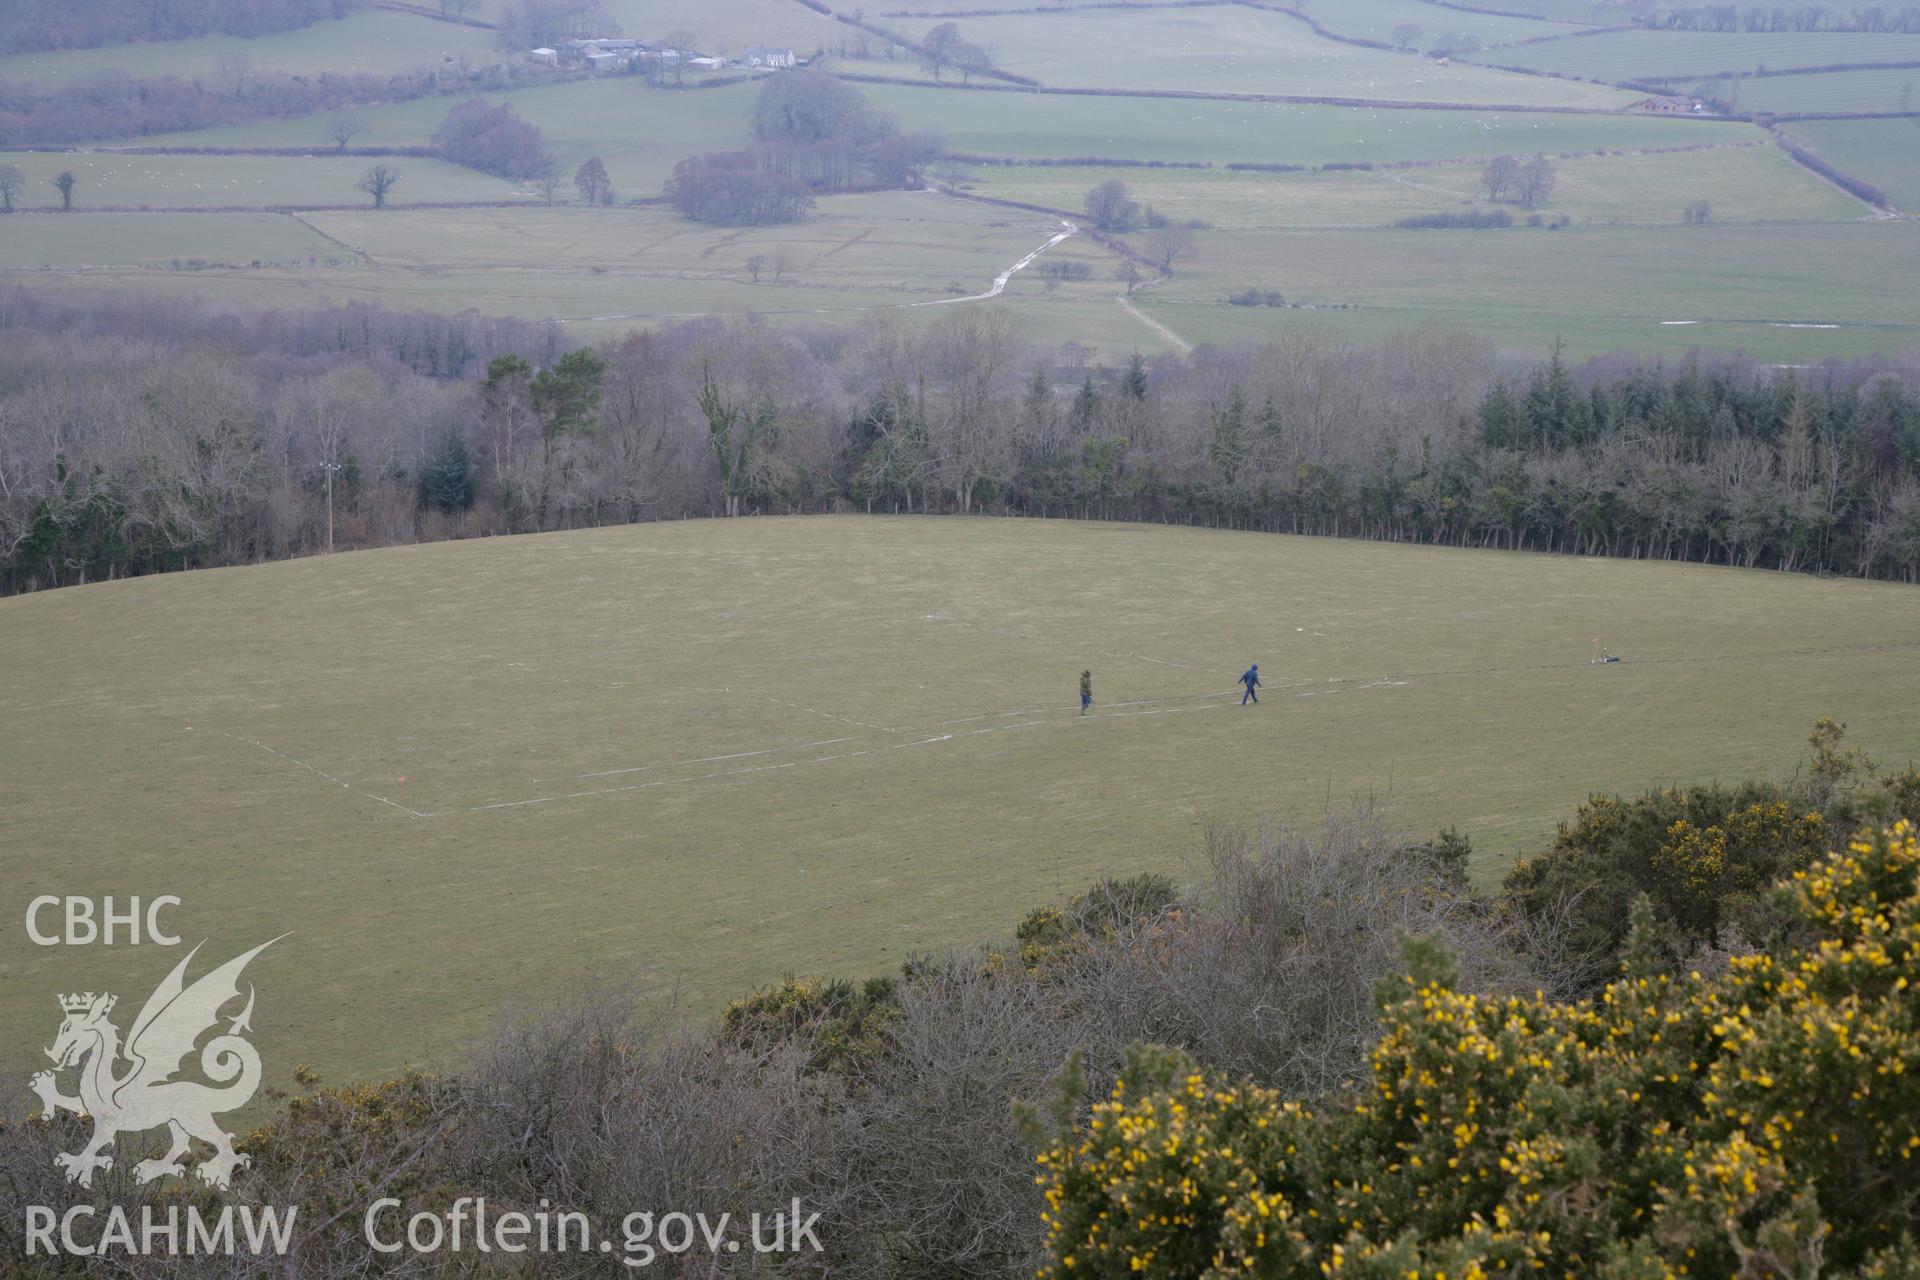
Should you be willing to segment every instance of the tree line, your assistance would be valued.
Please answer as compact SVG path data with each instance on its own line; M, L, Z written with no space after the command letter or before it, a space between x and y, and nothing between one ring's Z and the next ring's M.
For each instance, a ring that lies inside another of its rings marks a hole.
M1241 529L1715 563L1920 581L1920 367L1886 360L1783 371L1733 357L1662 362L1624 357L1511 369L1471 335L1429 328L1364 345L1332 329L1297 328L1271 341L1094 367L1080 348L1038 349L1020 340L1004 312L956 308L923 325L880 314L855 327L780 330L751 318L678 323L595 345L561 413L533 387L577 348L557 325L394 312L362 305L270 314L207 303L65 296L7 287L0 306L0 589L20 591L116 576L309 554L324 546L326 467L337 466L332 500L339 546L736 513L961 512L1178 522Z
M169 41L217 33L242 36L253 36L306 27L320 21L342 18L362 7L364 0L170 0L166 3L129 3L125 0L12 0L0 10L0 54L87 47L134 41Z
M1723 32L1825 32L1920 33L1920 6L1876 4L1862 8L1840 9L1822 5L1801 4L1786 6L1711 5L1663 9L1642 20L1649 26L1670 29Z
M233 58L212 75L187 79L178 76L136 77L119 70L100 70L61 86L48 87L26 82L0 81L0 149L61 146L103 139L199 130L250 121L343 113L363 104L404 101L444 94L495 92L553 81L556 73L532 64L513 63L474 69L446 63L387 74L322 72L316 75L294 75L257 69L245 58Z
M923 167L942 149L936 135L903 133L894 117L873 107L858 90L826 72L805 69L768 77L757 96L753 120L755 147L690 157L675 166L664 196L685 217L718 225L767 225L796 221L812 209L815 196L867 187L899 187L916 182Z

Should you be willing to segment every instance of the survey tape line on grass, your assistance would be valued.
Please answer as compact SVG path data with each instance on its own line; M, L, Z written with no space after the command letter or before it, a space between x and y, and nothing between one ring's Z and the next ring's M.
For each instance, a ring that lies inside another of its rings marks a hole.
M402 811L417 819L431 818L433 814L419 811L351 784L308 762L292 756L259 740L220 730L201 730L250 745L306 770L345 790L353 791ZM187 732L196 732L193 726L187 726Z
M1014 721L957 733L951 732L808 759L760 765L465 807L458 812L484 812L525 807L775 771L858 758L889 750L900 750L1032 727L1080 725L1105 720L1235 707L1231 691L1210 690L1175 696L1110 703L1092 714L1074 715L1072 705L982 715L941 722L940 727L991 719ZM1477 668L1461 668L1365 677L1341 677L1280 683L1269 687L1270 694L1290 692L1295 699L1366 689L1407 687L1416 679L1582 669L1590 664L1560 663ZM1633 665L1663 665L1920 650L1920 641L1844 646L1821 646L1736 654L1690 655L1645 659ZM255 747L310 772L343 789L357 792L420 819L436 817L357 787L320 768L258 740L219 730L206 730ZM582 779L740 759L861 741L857 736L581 775ZM1055 716L1050 719L1024 719L1036 715Z
M887 726L864 722L777 698L768 696L767 700L783 706L799 710L831 720L857 727L892 733L908 732L908 730L892 728Z
M803 765L835 762L878 753L940 744L964 738L1033 727L1066 726L1104 719L1160 714L1233 705L1228 701L1192 707L1167 707L1142 711L1110 711L1083 716L1077 715L1051 720L1032 720L992 726L960 733L947 733L799 761L754 766L644 782L465 807L464 812L484 812L525 807L646 790L675 785L791 769ZM736 758L800 748L776 748L761 752L739 754ZM1219 697L1218 691L1186 697ZM1142 701L1163 702L1178 700L1169 698Z
M1105 719L1125 718L1234 707L1230 691L1221 702L1195 702L1200 699L1223 697L1223 691L1215 690L1175 696L1105 704L1106 709L1087 715L1072 715L1071 705L961 718L941 723L942 727L988 719L1007 719L1017 723L992 725L958 734L948 733L912 741L800 761L663 780L598 791L590 791L471 807L470 812L519 807L795 767L800 764L826 763L868 755L880 750L895 750L1032 727L1081 725ZM1479 668L1463 668L1359 677L1338 677L1276 684L1269 692L1291 692L1296 699L1372 689L1409 687L1415 679L1582 669L1584 665L1564 662ZM1851 646L1832 646L1727 655L1688 655L1644 660L1640 665L1659 665L1908 650L1920 648L1920 641ZM1059 716L1048 720L1019 719L1037 714ZM1161 706L1177 702L1196 703L1189 706Z
M814 747L839 744L858 740L856 736L829 740L820 740L788 747L777 747L710 757L698 758L622 768L575 775L573 780L586 780L603 777L707 763L713 763L766 755L791 750L802 750ZM535 783L549 780L534 779Z

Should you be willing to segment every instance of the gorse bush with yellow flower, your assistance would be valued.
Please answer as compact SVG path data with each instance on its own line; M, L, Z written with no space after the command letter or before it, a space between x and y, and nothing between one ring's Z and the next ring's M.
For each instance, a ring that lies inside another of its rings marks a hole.
M1077 1081L1069 1070L1039 1175L1048 1202L1049 1260L1041 1276L1469 1278L1537 1274L1563 1278L1920 1276L1920 996L1920 842L1905 821L1793 874L1774 891L1783 931L1770 949L1735 959L1717 976L1669 976L1650 947L1651 908L1637 909L1620 976L1596 998L1576 1003L1463 993L1444 950L1410 943L1406 977L1381 984L1382 1033L1358 1087L1310 1104L1208 1075L1171 1050L1135 1049L1120 1080L1081 1127L1071 1121Z
M1566 954L1594 960L1585 973L1562 984L1562 996L1589 996L1615 972L1635 900L1650 897L1662 945L1679 957L1760 940L1779 924L1765 890L1776 880L1802 869L1863 826L1920 820L1920 774L1911 769L1886 774L1864 751L1843 748L1846 725L1823 717L1809 736L1810 760L1791 782L1665 788L1632 798L1595 794L1558 830L1549 848L1510 867L1500 895L1503 909L1553 935Z

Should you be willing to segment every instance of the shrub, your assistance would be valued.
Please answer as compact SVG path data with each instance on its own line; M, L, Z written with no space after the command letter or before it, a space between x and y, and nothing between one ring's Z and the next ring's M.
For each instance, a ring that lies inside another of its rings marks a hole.
M800 220L814 205L814 198L804 183L788 175L764 170L756 154L747 151L696 156L677 163L664 193L677 210L692 220L727 226L778 224Z
M1920 1138L1920 1046L1920 847L1904 822L1794 874L1779 888L1780 910L1797 928L1795 944L1733 960L1723 975L1674 978L1630 962L1600 1000L1575 1004L1464 994L1440 948L1409 946L1406 977L1381 984L1383 1030L1359 1093L1312 1105L1206 1074L1176 1052L1140 1048L1081 1133L1060 1132L1039 1157L1048 1210L1050 1260L1041 1277L1219 1276L1230 1272L1260 1277L1570 1275L1614 1277L1912 1275L1920 1263L1912 1160Z
M1557 833L1547 853L1514 863L1503 884L1504 903L1514 914L1540 922L1534 934L1551 933L1568 953L1599 957L1602 973L1610 973L1629 929L1632 904L1641 894L1649 897L1657 924L1671 933L1675 953L1720 947L1728 925L1752 944L1778 925L1761 890L1775 879L1801 868L1865 822L1920 821L1920 777L1912 769L1883 777L1866 754L1843 748L1845 725L1823 717L1808 739L1812 754L1807 772L1790 786L1763 784L1662 789L1631 800L1595 795Z
M1453 211L1403 217L1393 224L1400 229L1498 229L1511 227L1513 219L1505 209L1475 210Z
M476 97L452 109L436 128L430 140L431 152L446 160L518 181L536 177L552 161L537 127L519 117L510 105L493 106Z

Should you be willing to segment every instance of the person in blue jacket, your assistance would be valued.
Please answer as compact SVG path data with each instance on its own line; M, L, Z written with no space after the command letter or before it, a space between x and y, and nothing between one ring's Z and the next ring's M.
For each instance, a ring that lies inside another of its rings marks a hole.
M1245 686L1246 690L1241 705L1245 706L1250 698L1257 705L1259 701L1257 690L1260 683L1258 663L1254 663L1239 679L1239 683Z
M1081 714L1085 715L1092 704L1092 679L1090 670L1084 670L1080 679Z

